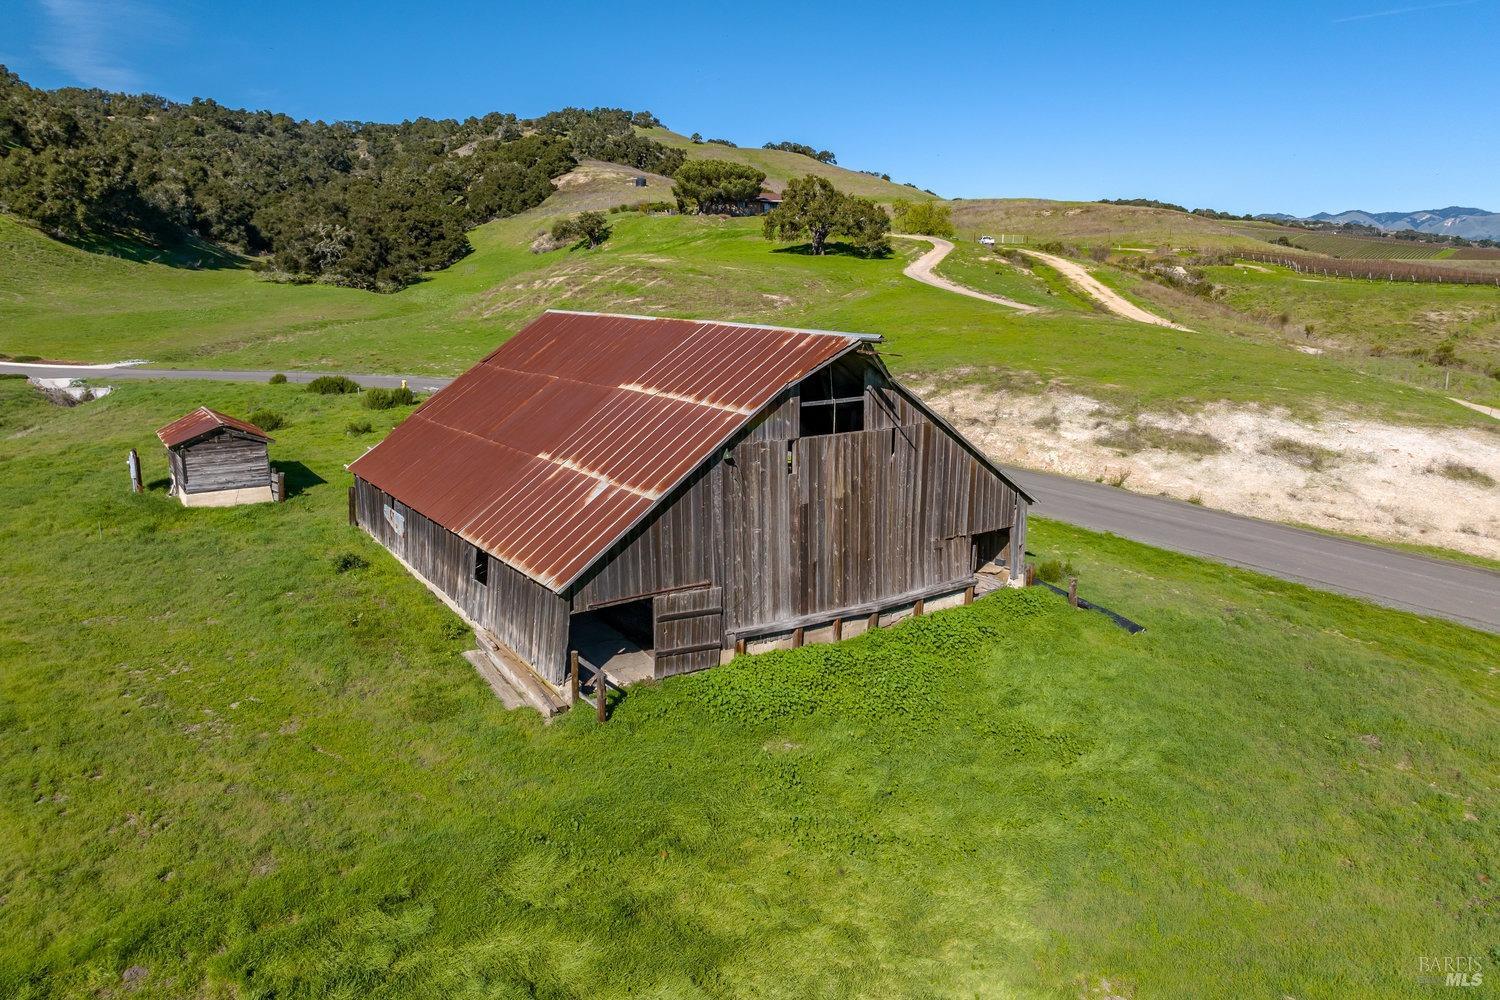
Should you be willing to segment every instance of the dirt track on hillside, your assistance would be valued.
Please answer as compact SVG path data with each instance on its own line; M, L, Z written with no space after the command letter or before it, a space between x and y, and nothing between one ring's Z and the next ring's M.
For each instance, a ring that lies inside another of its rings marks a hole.
M1040 260L1062 273L1068 280L1110 312L1123 318L1186 332L1193 332L1189 329L1140 308L1100 282L1091 275L1079 264L1058 256L1026 248L1017 248L1022 252Z
M982 292L943 278L935 273L936 266L954 250L954 244L943 238L925 235L891 234L897 238L929 241L933 245L932 249L906 267L903 273L916 280L947 291L994 303L1024 313L1035 313L1041 311L1036 307L1003 297Z

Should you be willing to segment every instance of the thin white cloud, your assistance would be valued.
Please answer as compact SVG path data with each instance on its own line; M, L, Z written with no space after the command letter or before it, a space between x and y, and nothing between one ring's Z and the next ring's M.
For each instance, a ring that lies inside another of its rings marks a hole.
M1440 9L1467 6L1471 6L1479 0L1452 0L1447 2L1399 8L1344 17L1334 19L1331 23L1338 24Z
M130 64L127 52L139 39L170 34L170 23L158 10L128 0L40 0L47 19L47 28L38 50L53 66L72 77L81 85L119 91L143 90L142 77Z

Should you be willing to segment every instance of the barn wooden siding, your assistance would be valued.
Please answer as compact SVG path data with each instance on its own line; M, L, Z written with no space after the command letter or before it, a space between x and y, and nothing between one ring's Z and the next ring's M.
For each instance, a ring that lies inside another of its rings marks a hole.
M489 629L552 684L561 685L565 679L569 628L569 601L485 553L487 582L482 585L473 579L475 548L462 538L356 476L356 515L358 523L458 606L472 621ZM394 514L389 519L385 513L388 506ZM404 526L399 532L392 520Z
M1025 520L1015 491L871 365L867 371L865 431L799 438L795 389L773 402L765 415L696 473L574 586L574 611L682 589L722 586L724 628L734 636L791 628L792 623L967 586L975 572L972 535L1016 529ZM1014 551L1004 561L1016 566Z
M269 486L270 469L266 442L250 438L232 430L223 430L194 442L171 449L173 471L182 490L188 493L199 493Z

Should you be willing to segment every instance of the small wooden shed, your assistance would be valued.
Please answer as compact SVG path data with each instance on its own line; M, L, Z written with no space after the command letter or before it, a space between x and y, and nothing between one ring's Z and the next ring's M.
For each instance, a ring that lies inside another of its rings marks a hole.
M268 457L268 445L272 439L254 424L228 416L206 407L201 407L156 431L167 450L172 478L171 490L185 506L224 506L273 501L272 474Z
M562 685L572 650L625 681L707 668L741 650L841 639L1020 580L1028 498L995 463L892 377L875 350L876 336L716 322L549 311L424 404L383 442L354 462L353 518L518 662L552 685Z

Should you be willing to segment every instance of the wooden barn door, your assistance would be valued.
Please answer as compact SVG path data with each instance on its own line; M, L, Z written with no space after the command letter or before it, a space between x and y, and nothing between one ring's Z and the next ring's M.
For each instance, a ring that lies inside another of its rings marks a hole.
M698 589L672 592L654 597L655 643L654 675L657 679L711 667L719 664L724 635L722 587L710 587Z

